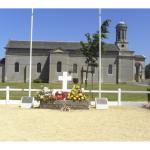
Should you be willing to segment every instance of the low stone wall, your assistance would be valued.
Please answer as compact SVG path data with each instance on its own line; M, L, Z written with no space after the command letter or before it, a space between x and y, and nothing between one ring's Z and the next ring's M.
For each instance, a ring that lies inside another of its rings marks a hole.
M40 108L55 109L61 109L65 104L71 108L72 109L89 109L90 102L88 100L84 101L77 101L67 100L63 101L61 100L57 100L57 101L46 103L42 103L40 104Z

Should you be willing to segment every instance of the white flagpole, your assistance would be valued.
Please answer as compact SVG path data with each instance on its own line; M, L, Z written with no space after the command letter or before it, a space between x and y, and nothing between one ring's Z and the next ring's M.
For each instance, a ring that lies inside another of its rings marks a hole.
M101 9L99 9L99 98L101 98Z
M33 27L33 9L32 7L31 21L31 27L30 40L30 58L29 71L29 98L31 95L31 85L32 79L31 81L32 73L32 41Z

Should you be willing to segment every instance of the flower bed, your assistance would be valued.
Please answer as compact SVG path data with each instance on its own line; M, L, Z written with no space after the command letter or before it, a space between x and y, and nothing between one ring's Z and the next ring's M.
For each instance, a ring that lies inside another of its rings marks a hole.
M65 104L72 109L89 109L89 104L90 104L88 100L82 101L75 101L71 100L59 101L57 100L53 102L43 103L44 102L40 103L40 108L44 108L55 109L61 109Z
M83 94L81 89L80 86L76 85L75 84L70 93L66 94L64 92L58 91L57 91L54 96L52 91L51 91L47 88L45 88L38 93L37 94L35 98L36 100L40 101L40 108L58 109L60 109L65 106L67 106L71 108L72 109L89 109L89 104L90 104L85 94Z

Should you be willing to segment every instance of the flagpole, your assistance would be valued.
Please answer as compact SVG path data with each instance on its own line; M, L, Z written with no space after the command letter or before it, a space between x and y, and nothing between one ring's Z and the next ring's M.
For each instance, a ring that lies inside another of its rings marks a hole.
M99 9L99 98L101 98L101 9Z
M31 97L31 85L32 79L31 81L32 75L32 41L33 27L33 9L32 7L31 21L31 27L30 40L30 58L29 71L29 97Z

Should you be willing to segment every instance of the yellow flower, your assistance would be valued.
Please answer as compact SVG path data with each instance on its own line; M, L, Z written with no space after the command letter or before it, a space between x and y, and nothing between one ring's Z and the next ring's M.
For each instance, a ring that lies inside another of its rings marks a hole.
M82 96L82 93L79 93L79 96Z

